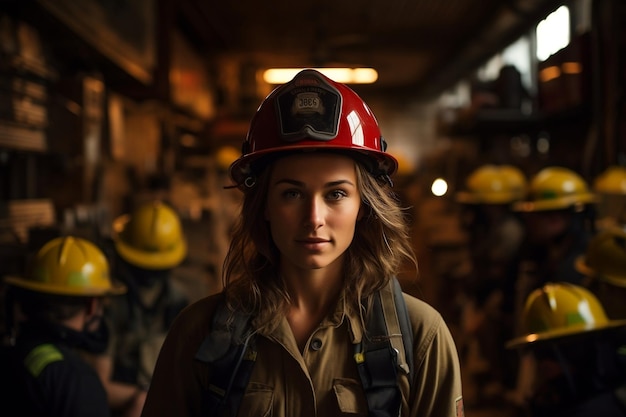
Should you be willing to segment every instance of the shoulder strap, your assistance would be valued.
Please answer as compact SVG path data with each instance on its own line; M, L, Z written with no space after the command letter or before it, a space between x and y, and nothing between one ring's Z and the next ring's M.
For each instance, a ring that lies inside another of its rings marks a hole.
M403 293L400 284L396 278L393 279L394 285L394 300L399 324L401 331L406 363L408 367L406 371L410 379L414 374L414 360L413 356L414 346L414 339L413 328L410 320L410 316L405 302Z
M365 391L370 416L385 417L399 416L402 396L397 382L398 368L407 374L412 375L413 370L412 361L412 349L413 337L406 307L399 282L394 277L388 285L375 294L371 308L366 319L366 334L361 343L356 346L355 356L362 384Z
M387 332L393 347L398 353L398 366L407 374L412 375L413 371L413 333L407 309L399 282L394 276L389 286L382 289L382 299L383 311L387 328Z
M203 399L203 406L207 416L236 416L256 359L256 351L254 339L254 334L249 331L249 324L250 316L235 312L232 321L229 321L231 313L228 309L225 302L221 300L214 314L211 331L205 339L196 354L195 359L211 365L211 377L209 383L209 388Z
M370 416L381 417L394 417L399 415L401 402L401 393L397 383L398 367L411 377L413 373L413 358L412 354L413 336L408 313L398 280L394 277L388 285L375 294L372 307L366 319L366 335L361 343L355 346L355 356L362 384L365 391ZM249 324L250 316L234 313L233 320L229 323L229 312L223 300L219 304L213 318L212 329L201 345L196 355L197 360L211 365L211 379L208 392L205 399L205 405L208 415L226 416L235 416L249 380L256 358L254 335L249 332Z

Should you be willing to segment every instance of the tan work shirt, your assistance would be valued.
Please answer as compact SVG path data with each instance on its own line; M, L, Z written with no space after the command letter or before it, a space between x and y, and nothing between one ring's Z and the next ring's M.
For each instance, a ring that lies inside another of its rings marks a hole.
M257 336L258 355L238 416L306 417L367 416L367 403L354 358L354 343L358 343L364 335L358 316L349 314L349 309L340 301L335 312L325 319L307 341L304 351L300 352L286 318L274 333ZM404 293L414 333L414 374L409 388L408 377L399 375L403 399L401 417L463 417L462 392L458 354L449 330L438 312L422 301ZM171 327L158 360L142 416L146 417L165 416L202 416L202 397L208 386L209 367L193 358L210 329L212 318L219 296L210 296L195 303L182 312Z

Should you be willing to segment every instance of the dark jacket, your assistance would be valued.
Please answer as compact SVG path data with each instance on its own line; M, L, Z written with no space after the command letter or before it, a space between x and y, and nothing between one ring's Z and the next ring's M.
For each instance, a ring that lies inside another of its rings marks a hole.
M83 334L67 328L48 323L28 323L21 330L15 346L2 347L0 397L7 417L27 416L32 417L44 416L73 417L108 417L110 413L104 388L94 369L81 359L75 349L85 344L85 339Z

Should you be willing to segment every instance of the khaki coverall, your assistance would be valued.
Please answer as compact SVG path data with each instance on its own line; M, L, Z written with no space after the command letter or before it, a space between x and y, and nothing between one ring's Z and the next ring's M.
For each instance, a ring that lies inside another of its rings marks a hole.
M240 406L239 416L307 417L367 416L367 401L362 388L354 358L354 344L361 340L363 333L359 318L340 300L334 313L325 319L309 338L302 354L299 350L286 318L273 334L263 334L256 339L258 354L246 393ZM422 301L404 293L414 335L414 363L415 371L410 387L406 375L399 376L403 399L401 413L402 417L463 417L462 392L458 354L449 330L438 312ZM220 296L210 296L195 303L181 313L174 323L167 337L157 364L142 416L146 417L165 416L201 416L202 396L208 385L208 365L193 359L211 326L211 319Z

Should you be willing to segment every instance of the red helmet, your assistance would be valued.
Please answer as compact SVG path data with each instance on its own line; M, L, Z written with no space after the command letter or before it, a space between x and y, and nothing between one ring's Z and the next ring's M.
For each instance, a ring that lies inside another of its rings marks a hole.
M242 185L248 177L255 175L255 162L260 169L265 165L259 162L261 157L279 152L311 150L322 149L326 150L347 151L360 158L374 175L391 175L397 170L397 159L385 152L386 144L382 137L375 116L366 104L355 92L345 85L335 82L315 70L307 69L297 74L290 82L278 87L263 101L252 120L247 136L242 148L242 156L230 165L230 174L236 184Z

